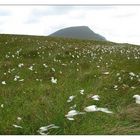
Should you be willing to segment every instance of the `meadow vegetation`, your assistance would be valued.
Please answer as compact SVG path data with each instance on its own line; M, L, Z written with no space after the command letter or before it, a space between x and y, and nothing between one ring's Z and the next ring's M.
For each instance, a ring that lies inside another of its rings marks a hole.
M38 131L40 127L52 124L59 126L59 128L47 130L47 134L54 135L83 135L128 134L140 134L140 105L136 104L133 95L140 94L140 46L125 44L120 44L104 41L93 41L85 40L65 39L52 37L36 36L10 35L0 35L0 134L3 135L15 134L20 135L36 135L40 134ZM95 112L85 112L84 108L91 105L107 108L114 113L107 113L99 111ZM74 120L68 120L65 115L72 109L86 113L74 116ZM94 95L99 95L100 99L94 101L91 97ZM72 101L67 102L70 96L75 96ZM84 91L82 95L80 89ZM20 126L22 127L16 127L15 125Z

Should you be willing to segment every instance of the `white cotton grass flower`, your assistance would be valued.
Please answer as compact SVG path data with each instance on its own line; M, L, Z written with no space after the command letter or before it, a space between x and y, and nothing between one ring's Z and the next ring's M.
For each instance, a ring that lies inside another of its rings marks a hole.
M51 77L51 81L52 83L57 84L57 79L56 79L53 77Z
M109 74L109 72L105 72L102 74L107 75Z
M2 84L5 85L6 85L6 81L2 81Z
M25 65L23 63L19 63L18 66L20 68Z
M25 80L23 79L21 79L18 81L22 82Z
M106 113L112 113L114 112L110 111L106 108L99 108L95 105L91 105L91 106L86 107L83 109L87 112L95 112L100 111Z
M99 95L95 95L91 97L92 99L98 101L100 97Z
M65 116L68 120L74 120L74 118L73 117L80 114L85 114L85 112L80 112L76 110L72 110L68 112Z
M55 126L55 124L51 124L47 126L44 126L40 127L38 131L37 132L42 135L46 135L49 134L48 130L52 129L56 129L61 128L59 126Z
M72 95L73 96L70 96L68 100L67 101L67 102L71 102L76 96Z
M120 76L120 73L117 73L116 76Z
M115 90L117 87L118 89L118 85L114 85Z
M108 110L108 108L97 108L99 112L100 111L105 113L109 113L110 114L114 112Z
M42 65L46 68L49 67L45 64Z
M22 129L24 127L14 124L13 123L13 127L17 128L21 128Z
M28 69L32 71L33 70L33 66L30 66Z
M84 89L81 89L80 91L80 95L81 93L83 96L84 92Z
M21 76L15 75L14 81L17 81L20 77Z
M67 64L63 63L62 66L67 66Z
M18 122L19 121L23 119L21 117L17 117Z
M98 111L97 106L96 105L93 105L86 107L83 109L87 112L93 112Z
M132 86L131 89L136 89L136 87Z
M68 120L72 120L73 122L74 118L70 117L67 117Z
M4 104L1 104L1 108L4 108Z
M132 72L130 72L129 74L130 76L134 76L136 75Z
M75 109L77 105L76 104L70 107L71 110Z
M54 73L55 71L55 69L53 68L51 68Z
M139 104L140 104L140 95L134 95L133 98L135 98L136 103Z

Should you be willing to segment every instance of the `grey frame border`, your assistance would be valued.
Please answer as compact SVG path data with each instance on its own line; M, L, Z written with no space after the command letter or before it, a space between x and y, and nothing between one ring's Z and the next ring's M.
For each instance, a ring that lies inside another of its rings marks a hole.
M42 4L36 3L37 4L32 4L28 3L30 4L0 4L0 6L140 6L140 2L139 4L130 4L132 3L128 4L79 4L81 3L77 4L44 4L46 3Z

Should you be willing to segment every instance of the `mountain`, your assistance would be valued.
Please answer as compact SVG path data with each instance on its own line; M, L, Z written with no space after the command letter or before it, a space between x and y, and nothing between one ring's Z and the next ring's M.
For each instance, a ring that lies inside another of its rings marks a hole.
M70 27L59 30L49 35L50 36L59 37L70 38L79 39L94 40L100 40L104 41L106 40L105 37L102 36L94 32L87 26L73 26L75 27Z

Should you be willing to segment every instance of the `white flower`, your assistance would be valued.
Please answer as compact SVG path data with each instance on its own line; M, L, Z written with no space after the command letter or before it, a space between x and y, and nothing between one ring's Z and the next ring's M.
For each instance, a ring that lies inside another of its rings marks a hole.
M120 73L117 73L116 76L120 76Z
M76 104L72 106L70 108L72 111L75 107L76 109Z
M105 72L102 74L107 75L109 74L109 72Z
M4 108L4 104L1 104L1 108Z
M99 95L95 95L91 97L93 100L99 100L100 96L99 98Z
M80 95L81 93L83 96L84 92L84 89L81 89L80 91Z
M134 76L136 75L132 72L130 72L129 74L130 76Z
M49 67L45 64L42 65L46 68Z
M16 128L22 128L22 127L15 124L12 125Z
M22 82L25 80L23 79L21 79L18 81Z
M72 96L74 95L70 96L68 100L67 101L67 102L71 102L76 96Z
M33 66L30 66L28 69L32 71L33 70Z
M118 81L121 81L121 77L118 77Z
M23 119L21 117L17 117L17 121L18 119L19 121Z
M114 112L110 111L106 108L97 108L98 110L99 111L107 113L112 113Z
M49 133L48 130L52 129L56 129L60 127L58 126L53 125L55 124L51 124L47 126L44 126L40 127L38 131L37 132L42 135L48 134Z
M8 58L10 57L6 54L5 57Z
M19 63L21 64L18 64L18 67L22 68L21 67L25 65L23 63Z
M68 120L74 120L74 118L72 118L76 115L83 114L85 114L85 112L81 112L74 110L69 111L65 116L65 118L66 116Z
M118 86L116 85L114 85L115 90Z
M54 73L55 71L55 69L53 68L51 68Z
M83 109L87 112L91 112L98 111L97 107L95 106L97 105L92 105L87 107L86 107Z
M17 81L20 77L20 76L15 75L14 81Z
M75 119L71 117L67 117L68 120L73 120Z
M112 113L114 112L110 111L106 108L99 108L95 105L91 105L91 106L86 107L83 109L87 112L94 112L99 111L107 113Z
M135 95L132 97L136 99L136 103L139 104L140 104L140 95Z
M67 66L67 64L63 63L62 66Z
M51 81L52 83L57 84L57 79L54 79L54 77L51 77Z
M1 82L3 83L1 84L6 85L6 82L4 81Z

